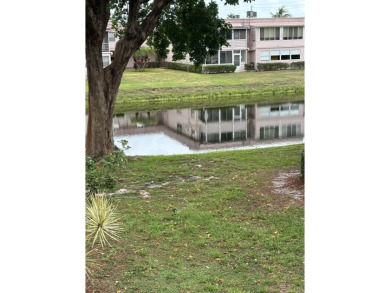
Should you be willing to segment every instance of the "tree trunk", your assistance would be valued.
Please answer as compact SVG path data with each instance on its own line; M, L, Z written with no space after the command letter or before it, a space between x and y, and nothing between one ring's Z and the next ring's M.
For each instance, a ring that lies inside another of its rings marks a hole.
M93 157L104 156L113 149L112 133L112 113L110 116L110 111L108 106L113 97L110 97L104 73L102 58L102 44L110 14L107 8L108 1L103 0L90 1L86 1L86 51L87 71L88 85L89 89L88 96L88 121L87 132L86 153Z
M86 153L92 157L97 157L104 156L113 150L114 145L113 140L113 116L115 103L123 73L129 60L133 53L140 46L139 42L144 42L138 41L139 43L129 42L130 46L125 46L124 50L121 45L117 46L117 50L126 52L125 56L116 62L115 61L103 69L101 47L101 43L98 48L90 47L86 53L87 59L87 74L89 87L88 98L88 125L87 130Z
M142 44L150 34L154 28L161 12L171 0L154 0L152 11L146 16L141 25L138 25L138 11L143 0L133 0L129 2L130 11L128 15L128 22L125 36L121 40L117 42L114 55L114 60L110 65L103 69L102 52L102 45L108 22L110 15L109 5L109 0L86 0L86 50L87 74L89 90L88 95L88 119L86 149L86 153L94 158L106 155L113 150L113 116L115 103L123 73L129 60L134 53Z

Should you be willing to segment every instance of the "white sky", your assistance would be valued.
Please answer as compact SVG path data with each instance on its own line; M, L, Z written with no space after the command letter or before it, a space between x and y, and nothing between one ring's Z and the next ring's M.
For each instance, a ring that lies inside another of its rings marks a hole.
M286 10L294 17L304 17L304 0L256 0L251 3L246 3L242 0L240 0L240 4L235 6L229 5L224 5L224 0L215 0L219 7L219 14L221 18L226 18L228 14L240 15L240 18L246 18L246 12L251 10L257 12L257 17L264 18L272 17L271 16L270 12L275 13L278 8L284 5Z

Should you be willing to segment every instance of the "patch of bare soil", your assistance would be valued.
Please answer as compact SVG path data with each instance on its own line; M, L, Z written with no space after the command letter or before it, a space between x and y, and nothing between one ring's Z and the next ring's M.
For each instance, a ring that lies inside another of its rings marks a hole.
M300 176L300 170L291 170L277 173L275 177L272 180L273 186L270 191L274 194L291 197L295 202L304 203L304 183Z
M94 291L90 280L88 279L86 279L85 290L86 293L94 293Z

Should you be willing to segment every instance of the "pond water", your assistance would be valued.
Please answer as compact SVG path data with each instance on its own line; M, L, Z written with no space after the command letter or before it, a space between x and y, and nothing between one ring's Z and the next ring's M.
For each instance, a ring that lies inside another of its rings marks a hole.
M264 105L260 103L240 104L231 107L191 108L149 112L131 112L114 116L114 141L116 146L121 147L120 140L127 140L131 148L125 152L130 156L156 155L191 154L222 150L258 148L296 144L304 142L304 103L292 103Z

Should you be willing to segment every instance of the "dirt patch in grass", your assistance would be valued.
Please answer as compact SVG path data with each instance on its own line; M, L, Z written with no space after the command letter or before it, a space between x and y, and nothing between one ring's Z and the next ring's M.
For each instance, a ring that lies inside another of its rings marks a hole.
M294 203L296 203L299 205L304 205L304 182L301 177L299 170L290 170L288 171L278 172L272 179L273 186L270 190L273 194L283 196L287 196L292 198Z
M302 207L304 204L304 183L300 176L300 170L295 168L271 173L266 172L252 173L251 176L255 179L250 182L246 177L240 178L240 184L246 195L246 200L239 199L235 204L237 208L244 210L248 213L255 212L259 209L265 210L271 212L282 211L290 208L291 207Z

